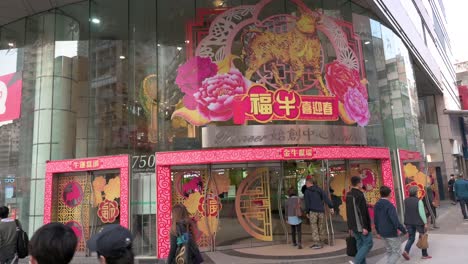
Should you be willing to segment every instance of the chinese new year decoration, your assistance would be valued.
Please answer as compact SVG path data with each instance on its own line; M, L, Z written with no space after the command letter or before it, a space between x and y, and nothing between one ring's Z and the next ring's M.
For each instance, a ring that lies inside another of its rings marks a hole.
M111 223L115 222L115 221L119 215L119 206L117 202L115 201L110 201L106 199L107 200L105 200L99 204L97 213L99 218L100 218L103 223Z
M175 83L184 95L171 118L182 118L192 125L201 126L209 123L232 120L233 124L242 124L250 120L262 123L278 120L329 121L334 122L341 119L344 124L365 126L369 123L370 115L360 39L354 32L353 24L325 15L322 10L310 10L301 0L290 0L297 5L297 12L289 14L277 14L260 18L259 14L271 0L264 0L253 6L238 6L215 14L207 34L196 43L190 42L190 47L196 47L195 52L189 56L187 61L178 68ZM324 55L324 49L332 49L336 59L329 61ZM193 36L193 31L199 28L188 27L187 37ZM234 43L240 43L241 48L234 48ZM319 38L318 33L326 37Z

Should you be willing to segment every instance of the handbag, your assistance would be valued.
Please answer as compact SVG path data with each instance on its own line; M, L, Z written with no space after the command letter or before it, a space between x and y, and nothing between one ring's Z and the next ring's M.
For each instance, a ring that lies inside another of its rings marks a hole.
M416 245L418 248L423 249L427 249L429 248L428 241L428 234L426 233L420 236L418 241Z
M297 204L295 210L296 216L301 217L303 213L301 208L301 204L300 204L301 202L299 198L297 200Z
M357 252L357 242L355 238L356 237L349 235L346 239L346 252L348 256L352 257L356 256Z

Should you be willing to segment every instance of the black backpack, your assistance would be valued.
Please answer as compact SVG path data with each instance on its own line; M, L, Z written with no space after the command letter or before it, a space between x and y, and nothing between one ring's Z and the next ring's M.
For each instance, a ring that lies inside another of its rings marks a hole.
M17 241L17 254L18 258L22 259L27 257L28 255L28 249L29 239L27 234L21 227L18 220L15 220L16 225Z

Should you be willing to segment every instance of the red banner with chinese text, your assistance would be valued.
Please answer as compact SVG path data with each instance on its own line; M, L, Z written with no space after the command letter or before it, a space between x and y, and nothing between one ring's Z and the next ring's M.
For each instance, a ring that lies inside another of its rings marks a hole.
M261 123L266 123L275 120L296 120L319 121L335 121L339 119L338 99L333 96L319 96L299 95L296 91L283 89L279 89L275 91L268 90L264 85L254 84L249 89L247 94L237 97L234 106L234 124L242 124L247 120L254 120Z

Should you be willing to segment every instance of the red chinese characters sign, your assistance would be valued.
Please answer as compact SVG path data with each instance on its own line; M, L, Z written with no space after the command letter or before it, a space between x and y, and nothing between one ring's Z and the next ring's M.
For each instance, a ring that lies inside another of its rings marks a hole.
M110 201L106 199L106 200L100 203L98 209L98 213L97 211L98 216L104 224L105 223L111 223L115 222L115 221L119 215L119 207L117 202L115 201Z
M283 158L289 158L293 159L300 158L313 158L314 154L314 152L312 148L284 148L283 150L282 148L281 154Z
M283 89L279 89L273 92L262 85L254 84L245 95L237 97L235 102L234 119L234 123L238 124L242 124L247 120L254 120L261 123L265 123L274 120L300 120L335 121L339 119L338 100L333 96L319 96L299 95L296 91Z
M97 169L99 168L101 164L100 160L96 159L89 159L85 160L80 160L72 161L71 164L71 168L74 170L93 169Z

